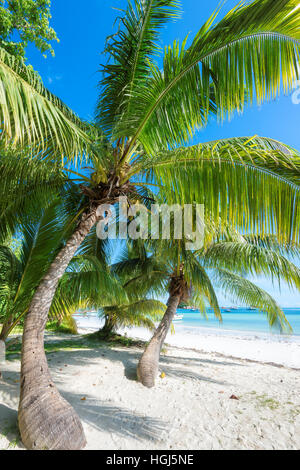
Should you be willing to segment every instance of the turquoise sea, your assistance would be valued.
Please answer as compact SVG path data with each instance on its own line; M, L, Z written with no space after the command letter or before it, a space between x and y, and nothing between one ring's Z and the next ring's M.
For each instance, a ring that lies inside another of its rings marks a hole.
M279 328L274 327L271 329L268 323L266 315L256 310L250 310L246 308L230 309L222 309L223 323L220 324L218 320L214 317L212 310L208 309L207 312L208 319L203 318L199 311L195 311L190 309L178 309L178 315L183 315L183 319L177 320L174 322L177 332L186 331L193 332L207 330L207 334L238 334L243 333L258 335L276 335L280 334ZM101 328L103 322L96 312L91 312L87 315L81 314L74 315L79 327L95 329ZM288 321L292 327L295 340L300 341L300 309L292 308L285 308L284 311Z
M239 308L236 310L224 311L229 309L222 309L223 322L221 325L219 322L214 316L212 310L208 309L208 321L197 311L194 311L190 309L178 309L177 313L184 316L183 319L175 322L178 325L186 327L203 327L223 330L251 332L255 333L268 333L270 332L276 334L280 333L279 329L275 327L270 330L266 315L260 313L256 310L250 310L246 308ZM293 334L296 336L300 336L300 309L292 308L284 308L284 312L289 322L293 329Z

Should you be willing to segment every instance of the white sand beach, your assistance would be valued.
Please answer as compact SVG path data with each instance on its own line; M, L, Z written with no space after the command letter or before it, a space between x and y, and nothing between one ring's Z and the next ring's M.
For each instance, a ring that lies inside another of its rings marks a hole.
M189 348L208 353L218 353L230 357L281 365L300 369L300 335L272 335L268 333L253 332L200 327L193 327L185 326L184 322L179 322L174 324L175 330L175 334L169 332L166 341L169 345L181 348ZM82 333L96 331L103 326L103 321L94 316L80 317L75 318L79 328ZM120 329L121 334L147 341L151 338L151 333L144 328Z
M180 327L176 326L176 334L168 333L167 342L169 345L181 348L189 348L201 351L207 353L217 353L230 357L286 366L293 368L300 368L300 337L292 336L274 336L256 333L248 333L228 331L221 333L212 329ZM132 330L123 330L122 332L140 339L147 341L149 340L149 332L141 328L136 328Z
M161 370L167 375L163 379L159 377L155 389L148 390L136 381L136 366L142 349L101 346L91 348L87 346L82 349L67 349L48 353L49 363L54 380L63 396L75 407L83 423L88 443L87 449L127 450L156 449L168 450L201 449L300 449L300 370L226 357L219 354L202 352L191 349L168 347L161 360ZM20 370L20 361L7 361L2 369L3 377L0 383L0 449L23 449L18 439L16 427ZM62 343L69 336L47 336L47 344ZM233 395L239 399L230 399Z

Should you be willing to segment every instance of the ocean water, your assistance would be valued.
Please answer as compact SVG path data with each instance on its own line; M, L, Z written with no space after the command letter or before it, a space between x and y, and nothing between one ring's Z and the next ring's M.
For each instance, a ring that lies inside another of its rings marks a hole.
M207 334L216 334L227 335L233 334L237 335L241 334L259 335L263 335L268 337L281 335L283 340L285 335L280 333L280 331L277 327L270 328L266 315L255 310L251 311L246 308L241 308L228 312L222 309L223 323L220 323L214 316L213 312L208 308L208 319L206 319L197 311L182 309L178 309L177 313L183 315L183 319L174 322L176 332L207 332ZM93 329L100 329L104 322L98 317L97 313L93 313L86 315L73 315L79 327ZM300 309L284 309L285 314L293 330L292 336L300 342Z
M177 313L184 316L183 320L177 321L176 320L175 325L184 327L195 328L199 327L204 328L223 331L223 332L227 331L259 333L267 333L277 335L281 333L278 327L270 328L266 315L255 310L253 311L246 308L238 308L240 309L228 311L222 310L223 323L220 323L215 317L212 310L208 309L208 319L206 319L197 311L182 309L178 309ZM300 309L289 308L283 309L287 319L293 330L293 336L300 336Z

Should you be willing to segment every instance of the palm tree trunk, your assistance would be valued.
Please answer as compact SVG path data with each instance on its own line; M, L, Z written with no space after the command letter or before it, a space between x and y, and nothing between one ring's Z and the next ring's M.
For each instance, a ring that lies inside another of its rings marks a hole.
M8 336L10 329L12 325L12 321L7 321L3 323L2 329L0 335L0 341L1 341L5 342Z
M116 325L116 323L110 315L106 315L105 318L105 323L103 327L99 332L102 335L104 335L108 337L114 332Z
M5 342L8 336L10 327L11 326L11 322L8 321L3 324L0 335L0 367L2 364L2 360L4 363L5 359ZM0 369L0 379L2 376L1 370Z
M160 355L162 347L167 335L181 299L181 294L171 294L168 303L168 307L164 316L149 344L146 348L139 362L137 372L138 379L145 387L152 388L155 384L155 380L158 372Z
M0 368L3 364L4 366L5 360L5 342L1 340L0 341ZM2 377L1 368L0 371L0 380Z
M83 427L75 411L59 393L51 378L44 349L44 332L50 307L59 281L82 242L99 219L94 209L88 214L83 217L77 229L53 262L47 274L37 289L26 317L23 335L21 377L21 389L18 420L22 441L26 448L40 450L77 450L85 447L86 443Z

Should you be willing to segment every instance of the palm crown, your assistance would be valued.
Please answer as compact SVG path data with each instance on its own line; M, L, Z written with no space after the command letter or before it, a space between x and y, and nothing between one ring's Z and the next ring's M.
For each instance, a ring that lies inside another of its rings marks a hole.
M3 325L0 337L4 340L16 325L24 318L27 313L36 289L47 272L49 267L70 234L74 225L72 219L68 212L70 207L52 192L52 198L44 209L35 207L35 214L30 211L23 213L22 224L18 226L17 243L10 240L0 245L0 265L1 269L0 292L0 321ZM68 315L81 305L78 298L76 304L73 299L68 297L68 293L60 288L57 292L50 310L50 318L58 318L62 315ZM106 278L102 275L102 283Z
M200 251L186 251L183 241L160 242L155 248L154 260L149 259L150 267L159 260L166 260L165 264L153 269L153 277L165 282L167 279L169 295L168 307L163 318L141 357L138 368L138 378L146 387L153 387L158 369L159 355L173 319L180 302L191 300L205 316L208 303L217 318L222 322L222 316L214 286L220 287L223 293L239 303L257 308L261 312L266 314L271 327L276 326L282 332L290 332L291 328L282 310L274 299L265 291L248 279L249 275L259 276L263 274L279 284L283 278L291 288L300 289L300 269L287 258L293 253L284 250L275 240L269 239L267 247L259 238L250 235L244 236L231 230L222 233L218 231L213 235L210 227L206 242ZM132 269L127 263L121 263L119 269L123 270ZM148 273L139 280L147 284Z
M180 2L172 0L136 0L129 3L123 17L119 31L107 41L108 64L103 68L104 76L100 84L101 94L98 100L96 126L81 121L57 98L45 89L40 81L30 70L3 51L0 56L0 71L2 83L0 105L2 138L14 144L28 145L49 161L78 162L78 157L87 159L91 168L82 178L82 182L95 190L88 195L96 200L105 198L112 187L121 186L127 196L136 199L128 190L127 182L131 181L138 193L154 184L167 186L170 203L176 195L181 203L193 200L204 203L209 210L244 229L262 230L262 220L284 241L298 241L300 220L298 212L299 154L289 147L271 139L253 137L235 138L182 148L198 129L206 126L211 115L217 115L221 119L243 110L245 105L256 98L258 102L277 96L282 88L288 92L299 73L297 62L299 54L299 11L296 0L277 2L271 0L255 1L248 5L241 4L216 23L219 10L204 24L189 46L175 42L165 49L160 68L156 63L155 56L161 53L157 43L161 30L168 21L176 19L180 13ZM236 203L243 204L243 211L235 209ZM254 193L260 194L259 200L255 200Z

